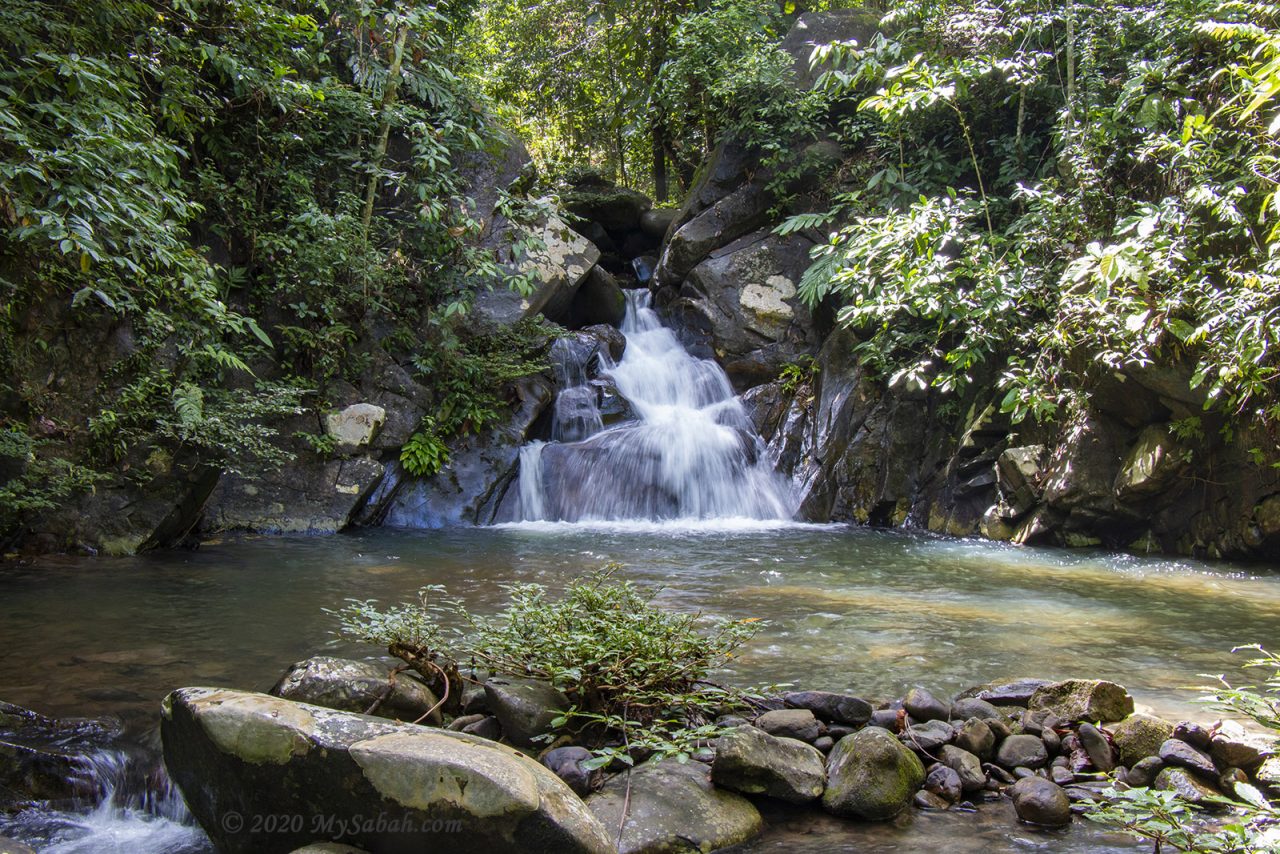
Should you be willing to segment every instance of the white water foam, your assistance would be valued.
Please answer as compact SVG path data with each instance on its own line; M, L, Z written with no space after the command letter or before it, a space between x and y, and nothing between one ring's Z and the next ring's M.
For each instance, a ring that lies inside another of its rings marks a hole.
M641 289L627 292L628 306L622 328L627 344L621 361L606 372L639 419L596 432L576 442L531 443L521 451L518 519L524 522L646 523L644 530L671 530L673 525L709 530L707 523L714 522L724 530L744 530L744 522L754 523L758 530L772 530L794 518L795 499L785 480L773 471L763 446L723 370L712 360L693 357L651 309L649 292Z

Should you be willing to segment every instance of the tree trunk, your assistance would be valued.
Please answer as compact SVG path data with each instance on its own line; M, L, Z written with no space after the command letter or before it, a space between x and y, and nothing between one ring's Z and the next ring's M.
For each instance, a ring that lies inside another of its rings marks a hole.
M381 166L387 150L391 123L390 109L394 105L400 78L403 57L409 30L408 26L402 24L398 29L394 45L394 50L379 108L381 119L377 140L370 162L370 174L367 186L364 209L362 217L362 235L367 242L379 181Z

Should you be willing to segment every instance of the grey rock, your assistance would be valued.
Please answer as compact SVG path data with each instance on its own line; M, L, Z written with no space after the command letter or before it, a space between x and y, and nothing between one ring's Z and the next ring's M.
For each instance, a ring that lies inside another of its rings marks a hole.
M954 769L942 764L936 764L929 771L925 779L924 786L925 791L932 792L951 804L957 803L961 800L963 791L960 777Z
M993 682L962 692L956 699L963 699L971 697L983 700L997 706L1015 706L1026 707L1037 690L1052 683L1048 680L1025 678Z
M966 793L981 790L987 782L987 777L983 769L981 760L975 755L967 751L952 745L947 745L941 749L939 758L942 763L956 772Z
M641 216L640 224L642 231L652 237L659 239L664 238L667 232L679 213L678 209L652 209L644 212Z
M618 854L657 854L661 852L711 851L744 842L759 834L763 824L760 814L752 804L740 795L713 786L706 765L693 762L682 764L669 760L644 765L610 778L601 790L587 799L587 806L600 822L615 834L622 828ZM625 824L622 817L625 805L626 811Z
M755 725L768 734L784 738L790 738L810 743L822 735L823 728L812 712L807 709L783 709L766 712L756 719Z
M446 728L452 731L462 731L467 727L484 720L485 714L465 714L458 717L451 721Z
M1050 778L1056 785L1065 786L1075 782L1075 774L1066 767L1055 766L1050 769Z
M1152 786L1160 772L1164 770L1165 766L1158 756L1147 756L1137 762L1128 769L1124 776L1125 783L1131 787L1140 788Z
M503 735L503 731L498 718L491 716L484 716L479 720L473 722L462 728L461 732L494 741L500 741Z
M366 713L375 702L381 700L372 713L382 717L407 721L416 721L437 705L437 698L422 682L407 672L398 673L392 682L389 671L384 666L370 662L323 656L316 656L294 664L285 673L269 693L282 698L350 712ZM437 709L429 720L438 726L443 722Z
M472 854L490 854L494 851L570 851L602 854L612 851L611 837L567 786L547 769L511 748L460 733L387 721L250 692L190 687L170 694L163 703L161 729L165 763L192 813L220 852L288 852L313 840L310 831L266 833L247 822L239 828L219 820L228 814L323 814L342 821L377 815L415 830L401 835L362 830L355 821L346 842L370 850L434 847ZM467 832L429 830L453 820L461 821Z
M872 711L870 703L855 696L823 691L801 691L784 693L782 698L788 707L808 709L821 720L857 727L865 724L871 719Z
M1090 721L1097 722L1120 721L1134 712L1133 699L1121 685L1103 680L1084 680L1074 679L1054 683L1038 688L1031 698L1028 708L1034 710L1044 709L1051 712L1064 721Z
M1158 754L1160 759L1168 766L1185 768L1208 778L1216 778L1218 771L1210 756L1203 752L1180 740L1175 738L1167 740L1161 744Z
M903 699L903 706L915 720L924 722L936 720L947 720L950 716L950 704L939 699L925 689L917 686L911 689Z
M1246 771L1251 771L1259 766L1266 757L1275 753L1279 746L1275 739L1247 730L1235 721L1224 721L1210 744L1209 751L1210 755L1219 767L1238 767Z
M561 320L567 320L571 326L578 328L596 325L620 326L626 311L626 300L621 286L612 275L597 265L590 272L581 284L574 296L566 318L557 318Z
M1158 789L1176 792L1180 798L1196 805L1209 805L1212 797L1220 794L1217 790L1207 783L1199 779L1186 768L1167 767L1157 775L1153 786Z
M530 748L536 746L538 737L550 732L552 721L570 706L565 696L548 683L537 680L512 677L491 677L485 684L487 704L500 723L505 737L516 746Z
M1077 731L1077 735L1084 750L1094 768L1102 772L1109 772L1115 768L1115 762L1111 745L1104 734L1091 724L1087 723L1081 723Z
M805 803L821 797L825 784L825 770L823 758L818 749L796 739L775 737L756 727L743 726L726 733L717 742L715 759L712 765L712 781L718 786L749 795L762 795L791 803Z
M820 737L813 742L813 746L821 752L826 754L834 746L836 739L829 734Z
M0 854L36 854L36 850L26 844L10 838L6 836L0 836Z
M992 757L996 742L996 738L987 722L974 716L965 721L958 730L954 742L956 746L973 754L984 760L988 760Z
M887 709L873 711L868 723L870 725L890 730L892 732L898 732L900 728L899 715L899 710Z
M923 789L914 794L912 802L916 808L924 810L946 810L950 808L951 804L949 801L934 792Z
M933 753L953 740L955 732L946 721L934 720L926 723L916 724L908 727L900 737L904 744L913 750L926 753Z
M1048 757L1044 743L1040 738L1030 735L1013 735L1003 741L997 750L996 759L997 763L1007 768L1025 767L1030 768L1040 768L1046 764Z
M1198 723L1187 721L1181 721L1175 726L1172 738L1185 742L1198 750L1204 751L1209 748L1212 737L1211 731Z
M577 795L585 797L590 793L595 780L602 776L602 772L589 770L583 767L583 763L591 759L593 754L582 746L566 746L549 750L541 756L540 761L570 787Z
M597 223L608 231L618 233L640 230L642 224L642 217L652 206L652 201L646 196L636 191L618 187L607 180L593 179L576 184L562 196L565 208L581 218Z
M952 719L961 720L967 720L971 718L988 719L1003 719L1004 715L991 702L976 698L963 698L952 703L951 714Z
M827 786L823 796L823 808L834 814L872 820L886 820L894 817L910 803L914 794L924 782L925 772L920 760L888 731L875 727L868 727L837 742L828 758L827 769Z
M1048 826L1061 826L1069 823L1071 814L1069 797L1063 788L1048 780L1033 776L1024 778L1015 783L1010 792L1014 807L1019 819L1032 824Z
M1056 756L1061 752L1062 746L1061 738L1053 728L1046 728L1041 731L1040 736L1045 745L1047 753L1051 756Z

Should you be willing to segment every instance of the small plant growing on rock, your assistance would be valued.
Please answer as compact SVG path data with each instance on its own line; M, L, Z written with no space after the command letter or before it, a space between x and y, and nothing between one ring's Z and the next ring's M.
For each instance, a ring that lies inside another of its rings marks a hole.
M495 616L474 615L437 585L421 589L418 602L382 609L372 602L353 600L333 613L341 621L341 634L352 639L381 645L438 684L449 674L456 674L458 662L468 661L494 675L536 678L550 683L567 697L571 705L553 721L547 742L566 735L597 750L594 767L658 754L684 760L700 742L718 737L722 729L713 722L718 713L750 704L746 692L711 682L708 677L759 631L761 621L717 619L665 610L655 604L656 592L616 578L620 565L612 564L570 584L560 597L552 597L542 584L508 585L509 604Z

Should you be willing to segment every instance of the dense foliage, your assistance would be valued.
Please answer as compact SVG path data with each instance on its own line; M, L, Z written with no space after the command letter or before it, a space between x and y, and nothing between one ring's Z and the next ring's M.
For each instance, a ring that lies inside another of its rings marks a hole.
M1277 421L1280 320L1280 143L1275 112L1280 48L1275 7L1265 4L1156 0L1149 2L1029 4L931 3L896 3L872 45L834 45L814 51L826 91L858 108L843 127L844 140L864 140L867 150L830 212L797 216L782 231L834 224L800 290L811 301L833 298L841 304L840 321L858 333L857 359L947 390L995 377L1012 417L1069 418L1097 378L1155 364L1181 366L1221 426Z
M470 663L493 675L531 677L547 681L563 692L572 704L553 723L554 732L546 740L565 733L596 748L595 768L617 759L626 764L655 753L686 757L699 741L717 736L716 715L743 703L742 692L713 684L708 677L759 631L758 620L726 620L668 611L655 604L656 593L613 578L620 568L616 564L571 583L558 599L538 584L508 586L509 604L493 617L471 613L439 587L425 588L416 602L384 609L369 601L352 601L335 613L347 638L383 646L412 665L425 661L447 670L445 662Z
M251 471L289 458L270 425L281 418L325 405L328 384L360 377L381 347L429 374L443 413L427 429L432 436L479 428L501 402L500 388L516 359L525 373L537 362L536 334L520 342L470 341L455 322L476 290L514 278L476 237L485 226L466 195L461 164L467 155L504 145L481 92L456 73L460 63L450 46L467 13L462 7L386 0L338 0L326 4L271 0L128 0L116 3L15 0L0 8L0 465L2 528L11 529L25 510L44 507L114 472L145 478L155 466L141 465L157 445L223 471ZM483 355L501 346L504 362L494 378ZM91 350L73 353L63 338L73 328Z

